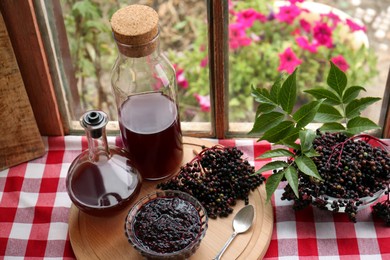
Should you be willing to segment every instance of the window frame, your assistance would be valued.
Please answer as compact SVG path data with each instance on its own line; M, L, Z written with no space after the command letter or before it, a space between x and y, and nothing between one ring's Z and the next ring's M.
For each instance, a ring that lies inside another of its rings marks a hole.
M0 9L12 43L22 76L41 135L50 136L72 134L71 128L75 126L68 118L65 102L63 98L64 94L56 86L62 81L58 78L65 78L71 89L72 95L78 95L71 64L68 43L59 0L48 1L52 12L57 19L53 22L60 41L53 41L49 44L61 44L59 53L47 47L50 39L47 35L49 33L40 30L37 14L43 2L39 0L1 0ZM233 123L229 124L228 109L228 29L228 1L220 0L206 0L208 21L210 85L211 109L211 130L200 131L205 128L205 124L189 123L183 125L184 134L199 137L208 137L221 139L239 136L248 137L245 132L248 128L248 124L244 125ZM390 83L390 69L389 71L382 106L379 124L382 126L382 133L376 134L383 138L390 138L390 120L389 105ZM53 70L53 60L57 57L66 65L62 76L58 76L58 71ZM74 96L76 101L78 96Z

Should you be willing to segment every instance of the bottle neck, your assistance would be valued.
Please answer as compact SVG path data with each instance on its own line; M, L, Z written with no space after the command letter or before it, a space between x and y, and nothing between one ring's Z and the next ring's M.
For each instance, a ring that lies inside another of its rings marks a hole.
M93 133L94 130L90 130L86 131L86 135L88 140L89 160L93 162L96 162L100 160L102 156L107 158L107 160L110 156L110 152L107 140L105 127L101 128L103 129L99 129L102 131L101 136L97 137Z
M134 57L135 56L130 56L125 52L121 52L121 51L118 47L119 55L120 59L137 59L137 62L140 62L154 60L161 56L160 49L158 45L153 51L144 56Z
M114 38L119 52L122 56L133 58L140 58L150 56L159 55L160 51L159 46L159 34L157 34L152 40L146 43L135 45L131 45L123 43L119 41Z

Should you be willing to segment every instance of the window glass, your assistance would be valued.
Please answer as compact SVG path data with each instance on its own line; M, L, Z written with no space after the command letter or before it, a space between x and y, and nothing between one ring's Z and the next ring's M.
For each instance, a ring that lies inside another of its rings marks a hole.
M115 0L61 0L62 9L76 78L81 110L100 109L108 113L111 120L117 120L117 113L110 84L110 72L117 55L117 50L112 36L109 19L116 10L129 4L145 4L151 6L160 14L160 45L161 49L175 67L178 86L178 94L181 117L181 122L207 122L210 130L210 98L207 50L207 14L205 1L186 0L182 1L164 0L141 0L137 1ZM73 115L76 121L80 115Z
M269 88L281 72L290 74L298 67L297 77L298 99L298 104L295 109L311 100L311 95L302 92L315 87L325 87L327 75L330 67L329 60L333 61L338 67L346 72L349 81L347 85L356 85L364 87L367 91L362 91L360 97L367 96L383 97L390 61L389 47L390 33L390 0L374 1L366 0L352 0L332 1L328 0L310 1L306 0L274 1L260 1L256 0L240 1L231 0L229 4L229 124L231 131L240 130L249 131L253 125L257 104L251 95L251 86ZM381 100L367 109L363 114L375 122L379 123L381 107ZM237 128L237 122L242 122L245 127Z

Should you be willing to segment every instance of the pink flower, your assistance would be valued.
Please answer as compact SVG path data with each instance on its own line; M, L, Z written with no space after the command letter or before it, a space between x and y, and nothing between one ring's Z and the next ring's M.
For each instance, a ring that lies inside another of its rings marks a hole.
M344 72L346 72L349 68L350 67L348 63L347 63L345 59L342 55L340 55L333 57L331 60L338 68Z
M291 32L291 35L296 36L297 36L301 35L301 31L300 28L297 28Z
M300 26L305 32L310 33L311 31L311 24L307 21L304 19L300 19L299 24L300 22Z
M296 40L297 43L302 49L307 50L312 53L317 53L317 46L314 44L309 43L308 39L306 37L300 36L302 37L297 37Z
M332 31L330 27L325 23L318 22L313 29L313 32L314 38L319 45L323 45L329 48L333 47L332 36Z
M346 19L346 22L352 32L358 31L361 30L365 32L366 32L366 28L363 24L363 26L361 26L353 21L349 19Z
M296 4L298 1L300 3L306 1L304 0L290 0L288 1L292 4Z
M200 65L202 68L206 67L208 63L208 57L205 57L205 58L201 60Z
M231 15L235 15L234 5L236 5L231 1L233 0L229 0L228 3L228 8L229 12Z
M332 23L332 29L336 28L338 24L341 20L339 16L336 14L332 12L330 12L326 14L321 14L321 17L324 18L328 18Z
M201 111L205 112L209 112L210 110L210 97L209 95L205 96L200 95L196 93L194 95L196 99L200 106L201 110Z
M156 80L155 82L154 80L153 88L154 90L158 90L162 88L163 85L161 80ZM158 79L157 77L154 78Z
M261 40L260 36L254 33L252 33L250 34L250 38L251 38L253 42L259 42Z
M184 70L179 68L176 67L178 66L174 66L176 70L176 78L178 86L184 89L187 89L189 87L189 83L185 76Z
M290 24L292 24L297 16L301 13L301 9L295 5L287 5L289 6L284 6L280 7L279 11L275 16L279 21L284 22Z
M243 24L245 28L247 28L251 27L256 20L262 22L266 22L267 20L266 16L265 16L262 14L251 8L250 8L237 13L237 23L239 23Z
M251 39L246 35L245 28L242 24L236 23L234 23L229 25L229 44L231 49L236 49L243 46L247 46L251 44Z
M302 63L302 60L299 59L291 49L289 46L284 52L279 54L280 64L278 68L278 71L287 71L287 73L291 74L295 69L296 67Z

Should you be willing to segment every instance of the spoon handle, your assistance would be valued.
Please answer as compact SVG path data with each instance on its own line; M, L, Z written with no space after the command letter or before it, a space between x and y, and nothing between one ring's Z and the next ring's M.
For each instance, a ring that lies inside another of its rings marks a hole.
M213 260L220 260L222 255L233 240L236 236L238 234L235 230L230 237L224 245L223 247Z

